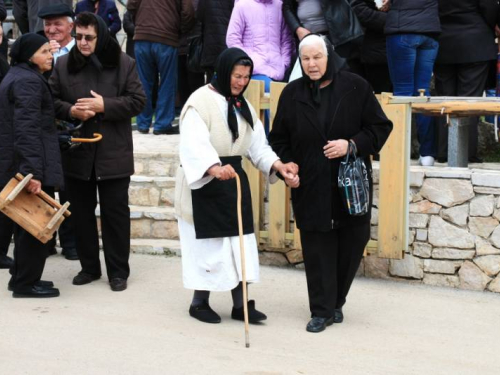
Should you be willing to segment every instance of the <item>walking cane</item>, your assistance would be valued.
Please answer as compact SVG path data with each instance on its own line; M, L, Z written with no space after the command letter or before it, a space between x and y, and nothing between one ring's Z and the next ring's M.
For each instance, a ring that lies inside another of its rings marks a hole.
M249 335L248 306L247 301L246 269L245 262L245 253L243 235L243 228L241 208L241 185L239 176L236 173L237 193L237 205L238 227L239 231L240 251L241 264L242 280L243 296L244 316L245 338L245 344L246 348L250 348Z

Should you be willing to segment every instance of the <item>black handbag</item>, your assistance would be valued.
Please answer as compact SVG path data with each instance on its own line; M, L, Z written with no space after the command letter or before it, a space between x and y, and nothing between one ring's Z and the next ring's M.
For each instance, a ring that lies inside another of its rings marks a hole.
M368 170L362 158L356 156L357 150L354 141L349 141L348 149L346 155L340 164L338 176L338 186L345 206L349 214L353 216L359 216L367 214L370 206L369 189L369 179Z
M189 71L195 73L202 73L205 71L201 66L202 53L203 47L203 38L201 35L192 38L189 43L187 59L187 66Z

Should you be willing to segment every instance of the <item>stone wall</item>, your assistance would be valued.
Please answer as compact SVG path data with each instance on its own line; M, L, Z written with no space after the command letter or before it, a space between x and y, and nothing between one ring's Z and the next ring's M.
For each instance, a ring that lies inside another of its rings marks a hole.
M364 258L357 274L369 277L392 279L405 279L424 284L482 291L486 290L500 293L500 171L482 170L462 168L412 167L410 174L410 217L409 221L410 245L403 260L391 260L368 256ZM261 252L261 263L284 266L291 264L299 268L303 267L301 251L284 249L279 252ZM374 205L372 217L372 239L377 240L378 210L378 164L374 168Z

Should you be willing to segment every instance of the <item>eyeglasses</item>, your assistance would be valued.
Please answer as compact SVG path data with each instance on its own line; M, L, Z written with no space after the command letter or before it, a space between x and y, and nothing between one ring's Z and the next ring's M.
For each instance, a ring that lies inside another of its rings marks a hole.
M97 36L93 35L89 35L77 34L76 33L75 38L78 41L82 41L80 40L84 39L88 42L91 42L97 38Z

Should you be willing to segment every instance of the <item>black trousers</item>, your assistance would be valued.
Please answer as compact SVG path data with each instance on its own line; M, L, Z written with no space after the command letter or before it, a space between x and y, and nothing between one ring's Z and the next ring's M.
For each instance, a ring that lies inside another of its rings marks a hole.
M14 223L9 217L4 214L0 212L0 255L7 255L8 251L14 231Z
M370 222L357 226L349 226L325 232L300 231L305 267L310 309L312 316L329 318L333 316L335 308L340 308L346 303L346 298L362 258L365 247L370 237Z
M388 93L393 91L392 83L390 78L389 69L387 63L385 64L364 64L365 77L367 81L371 84L373 89L376 94L379 94L383 92L388 92Z
M89 182L71 178L65 179L71 204L76 236L76 247L82 268L82 272L98 276L102 275L99 257L99 236L95 211L97 204L97 192L99 193L99 197L102 238L106 268L109 280L116 278L128 279L130 272L129 264L130 244L130 210L128 204L128 190L130 183L130 177L100 181L96 181L94 176Z
M14 291L21 292L30 290L35 283L41 279L48 254L49 245L41 242L20 226L14 223L14 238L15 242L14 255L14 264L10 271L12 275L11 282ZM54 189L49 187L43 187L44 191L54 198Z
M178 91L179 107L183 107L190 95L199 88L204 85L205 77L204 73L193 73L188 70L187 61L187 55L179 55L178 58Z
M439 96L460 96L464 97L471 96L482 96L485 88L489 70L490 62L481 62L462 64L435 64L434 69L436 94ZM447 158L448 146L448 129L445 118L441 118L438 122L438 158ZM469 135L468 154L469 158L477 156L478 140L478 117L471 117L469 127Z

